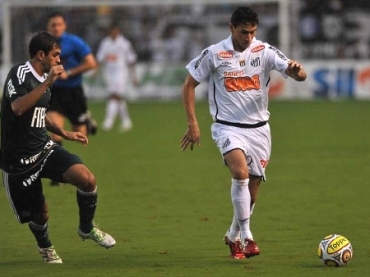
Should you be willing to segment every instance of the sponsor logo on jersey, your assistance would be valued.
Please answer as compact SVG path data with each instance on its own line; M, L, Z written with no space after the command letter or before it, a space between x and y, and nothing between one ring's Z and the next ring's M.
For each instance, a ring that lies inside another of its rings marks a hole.
M46 108L44 107L35 107L31 123L31 127L42 128L46 127L45 126L45 120Z
M10 99L12 96L13 95L17 94L16 93L15 88L13 84L11 79L10 78L7 84L7 88Z
M231 62L223 62L222 61L221 66L226 66L231 65Z
M197 69L202 61L208 53L209 51L208 49L204 51L201 56L196 62L195 65L195 69Z
M250 51L253 53L258 52L264 49L266 47L263 45L259 45L255 47Z
M37 171L33 174L27 178L23 180L23 186L25 186L26 187L31 185L34 181L38 179L40 173L45 165L45 164L49 157L54 151L55 150L51 150L44 159L38 171Z
M279 50L276 48L272 46L269 46L269 49L273 50L277 55L278 57L285 61L288 60L286 56Z
M245 74L243 70L239 70L241 71L224 72L224 77L237 77L244 76L244 74Z
M251 77L247 76L233 77L225 77L224 80L224 85L227 92L235 92L251 90L259 90L261 87L259 77L259 75L255 75Z
M251 62L250 65L254 67L256 67L260 66L261 63L260 58L261 57L256 57L258 58L254 58Z
M240 66L245 66L245 60L240 60L239 62Z
M233 57L233 54L229 52L225 51L220 52L218 53L218 57L221 59L228 59Z
M38 157L40 156L41 152L40 152L35 155L28 158L23 158L19 161L23 164L27 164L26 165L34 163L36 160L37 162Z

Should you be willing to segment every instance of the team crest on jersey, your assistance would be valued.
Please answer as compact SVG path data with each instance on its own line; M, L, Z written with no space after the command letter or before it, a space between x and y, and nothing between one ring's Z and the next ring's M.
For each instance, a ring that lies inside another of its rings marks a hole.
M251 66L256 67L260 66L261 62L260 57L257 57L253 59L250 64Z
M10 99L12 96L13 95L17 94L16 93L15 88L13 84L11 79L10 78L7 84L7 88L9 96Z
M218 53L218 57L221 59L228 59L233 57L233 54L229 52L225 51L222 51Z
M266 47L263 45L259 45L255 47L250 51L253 53L258 52L264 49Z
M196 62L195 65L195 69L197 69L202 61L208 53L209 51L208 49L204 51L201 56Z
M245 60L240 60L239 62L240 66L245 66Z

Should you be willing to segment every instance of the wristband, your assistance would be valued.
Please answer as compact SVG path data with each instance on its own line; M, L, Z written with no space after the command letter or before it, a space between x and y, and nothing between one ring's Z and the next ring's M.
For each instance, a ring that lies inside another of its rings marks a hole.
M68 77L70 77L72 73L71 70L67 70L66 73Z

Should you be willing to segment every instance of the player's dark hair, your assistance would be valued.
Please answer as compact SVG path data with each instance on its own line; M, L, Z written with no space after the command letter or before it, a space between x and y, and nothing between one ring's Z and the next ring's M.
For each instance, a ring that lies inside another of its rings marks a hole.
M54 11L50 13L47 17L47 23L52 19L56 17L62 17L65 22L66 20L66 19L64 15L61 11Z
M233 26L236 27L242 24L245 25L249 24L252 25L257 25L258 23L258 15L256 11L252 8L247 6L239 6L233 13L230 21Z
M43 51L47 56L51 50L55 47L60 48L60 45L56 38L50 34L46 32L40 32L33 36L29 44L29 54L31 59L36 55L38 51Z

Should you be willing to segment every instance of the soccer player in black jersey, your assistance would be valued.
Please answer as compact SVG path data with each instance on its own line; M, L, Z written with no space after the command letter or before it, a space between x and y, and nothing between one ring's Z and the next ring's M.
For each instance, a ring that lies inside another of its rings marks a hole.
M60 46L54 36L42 31L32 38L29 45L30 60L12 67L5 81L1 106L1 167L3 171L3 183L9 200L17 219L21 223L28 223L29 228L35 237L41 256L46 263L62 263L61 259L57 254L48 236L48 210L42 188L41 177L72 184L77 188L77 199L80 219L78 233L82 239L92 239L100 245L107 248L114 246L116 242L113 237L99 229L93 222L97 201L97 189L95 177L76 155L70 153L49 138L47 130L68 140L80 142L83 146L88 144L87 136L79 132L70 132L63 129L51 121L46 114L51 94L50 88L59 75L63 73L64 69L60 62Z

